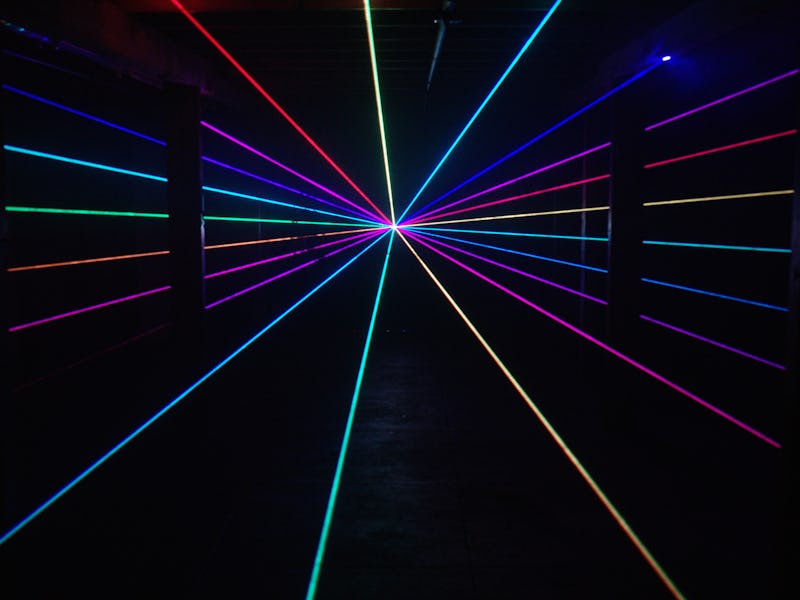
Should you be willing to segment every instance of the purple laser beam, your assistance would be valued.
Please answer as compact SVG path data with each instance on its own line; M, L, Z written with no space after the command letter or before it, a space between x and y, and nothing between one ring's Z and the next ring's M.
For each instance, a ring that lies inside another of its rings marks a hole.
M783 74L754 85L734 93L728 95L685 112L656 123L646 127L644 131L649 131L688 116L756 90L799 73L800 69L794 69Z
M110 306L162 292L172 288L168 285L116 299L59 314L34 321L10 327L8 332L15 332L39 325L84 313L94 310Z
M785 366L768 360L758 356L709 338L702 336L698 334L658 320L641 313L640 318L644 320L662 327L723 349L742 356L775 368L781 370L786 370Z

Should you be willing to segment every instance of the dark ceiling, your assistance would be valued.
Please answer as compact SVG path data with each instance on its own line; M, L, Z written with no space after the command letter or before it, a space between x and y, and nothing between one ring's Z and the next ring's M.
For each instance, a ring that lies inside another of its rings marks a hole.
M332 86L369 89L372 85L362 3L357 0L270 1L242 0L227 3L219 0L198 0L184 3L245 67L270 90L290 92ZM622 1L570 0L564 1L526 59L537 69L569 71L577 78L585 77L605 56L692 3L688 0L649 0L645 2ZM488 90L552 4L549 0L511 0L493 1L460 0L454 3L457 23L448 27L434 78L434 87L441 88L441 81L468 88L477 87ZM442 0L391 0L373 3L375 34L382 89L424 92L437 35L436 19L442 14ZM207 49L207 44L172 7L167 0L115 0L120 7L184 43Z
M186 6L196 17L293 117L334 156L343 158L343 168L367 186L369 195L384 196L379 143L363 4L356 0L283 1L279 2L187 0ZM395 195L408 197L459 132L553 3L549 0L457 1L453 18L459 22L448 26L429 92L426 87L443 7L441 0L394 0L374 3L373 16L377 57L393 170L397 171ZM695 2L688 0L609 1L564 0L502 87L460 152L462 163L450 169L473 168L469 156L482 163L497 152L487 146L486 132L497 132L489 145L508 149L530 137L530 132L547 125L592 98L575 98L612 54ZM234 71L204 37L165 0L114 0L124 11L224 70ZM281 125L263 122L259 113L257 125L267 132ZM268 121L274 111L264 103L263 118Z
M357 0L185 0L185 5L243 66L373 197L384 197L385 191L363 4ZM426 88L438 31L437 19L443 15L442 0L375 0L372 11L388 141L397 196L408 200L461 130L551 6L551 0L456 0L452 23L447 28L429 93ZM688 0L564 0L450 159L443 175L457 181L465 170L474 170L520 144L607 90L609 81L632 75L664 50L655 39L614 77L607 76L609 57L698 1ZM168 0L106 0L93 6L112 6L143 29L150 29L190 52L204 71L227 74L239 89L228 97L228 116L210 116L260 146L308 161L307 169L342 183L335 174L222 57L219 53ZM86 0L60 1L61 18L72 25L81 22L77 5L85 6ZM155 63L169 63L170 57L155 52ZM22 3L23 13L36 20L30 4ZM102 42L125 46L125 41L106 39Z

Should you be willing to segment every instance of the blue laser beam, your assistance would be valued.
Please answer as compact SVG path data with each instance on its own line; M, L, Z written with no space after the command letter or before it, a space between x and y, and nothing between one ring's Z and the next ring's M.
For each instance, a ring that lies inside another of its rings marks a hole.
M647 278L641 278L641 281L652 284L671 288L689 292L746 304L778 311L788 312L788 308L784 307L738 297L709 291Z
M0 539L0 547L11 538L112 457L165 414L236 357L320 289L362 256L380 241L386 235L385 233L341 266L272 321L235 350L191 385L94 462L37 508L6 532Z
M425 229L417 232L431 237L444 239L470 245L522 256L539 260L555 263L586 270L607 274L609 270L578 263L557 259L497 246L481 243L444 235L431 233Z
M3 89L50 106L69 113L134 136L165 147L167 142L148 135L75 109L9 85L3 83L2 88Z
M405 215L422 193L447 159L486 106L537 36L563 0L556 0L533 32L506 69L497 82L464 127L450 147L428 177L401 215L398 222L402 222Z
M663 63L659 60L645 68L611 90L583 107L510 152L485 168L416 211L409 219L413 219L422 214L429 208L490 171L545 137L578 117L611 96L638 80ZM411 205L411 203L401 217L401 222Z
M348 417L335 471L313 567L305 600L312 600L315 596L336 502L341 482L341 478L354 420L375 325L387 271L395 230L392 229L376 294L372 313L351 403L350 411Z

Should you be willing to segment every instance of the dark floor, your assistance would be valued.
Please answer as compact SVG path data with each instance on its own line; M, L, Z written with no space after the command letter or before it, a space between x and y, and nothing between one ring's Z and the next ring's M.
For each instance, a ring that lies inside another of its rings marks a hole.
M433 286L412 298L406 295L391 272L359 404L317 595L319 599L530 598L668 599L669 594L529 410ZM372 299L370 294L345 306L334 299L353 282L344 277L270 332L2 548L4 598L115 597L304 598L356 376ZM520 325L508 330L492 326L478 299L466 296L465 308L624 515L688 598L770 598L776 457L772 449L709 415L694 405L544 323L510 301L495 303ZM57 420L50 425L52 440L18 440L21 447L46 447L50 461L70 463L48 478L30 474L31 488L25 498L40 497L79 466L70 445L81 446L93 423L65 432ZM162 380L139 371L125 381L111 368L98 376L93 391L117 385L104 401L121 405L149 388L153 405L163 404ZM80 403L82 398L57 394L63 382L17 398L32 415L41 414L31 402ZM122 437L112 428L104 449ZM86 441L86 456L98 452Z

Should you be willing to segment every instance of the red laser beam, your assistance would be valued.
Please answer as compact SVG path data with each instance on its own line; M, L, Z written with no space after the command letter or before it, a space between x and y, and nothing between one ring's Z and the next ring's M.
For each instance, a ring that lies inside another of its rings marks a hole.
M643 165L645 169L656 167L698 157L712 154L740 147L746 146L771 140L795 134L799 131L796 128L778 133L751 139L740 142L697 152Z
M169 0L194 26L235 68L279 113L348 183L376 212L386 223L390 222L381 209L377 207L374 203L341 168L269 94L243 67L210 33L196 18L192 16L186 8L177 0Z

